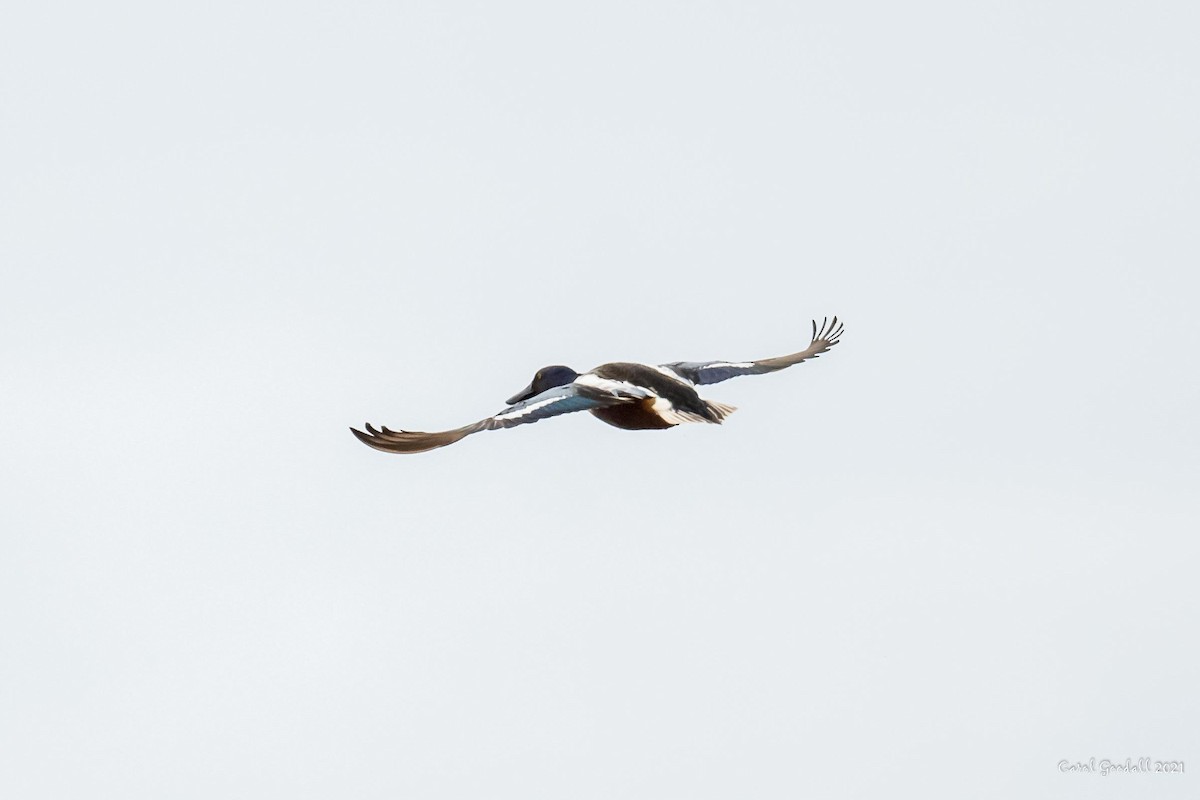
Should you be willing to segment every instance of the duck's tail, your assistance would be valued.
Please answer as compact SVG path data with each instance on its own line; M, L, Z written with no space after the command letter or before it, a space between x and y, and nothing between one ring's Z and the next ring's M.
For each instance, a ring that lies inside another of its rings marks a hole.
M706 421L712 422L718 424L722 423L724 419L738 409L734 406L716 401L705 401L707 409L712 417Z

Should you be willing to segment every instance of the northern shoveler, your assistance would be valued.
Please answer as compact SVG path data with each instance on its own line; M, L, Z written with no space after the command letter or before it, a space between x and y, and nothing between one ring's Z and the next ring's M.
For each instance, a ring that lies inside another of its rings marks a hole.
M818 327L814 319L812 341L805 350L785 356L745 362L714 361L702 362L676 362L659 365L617 362L604 364L584 374L559 364L538 370L529 386L507 400L508 408L475 423L443 432L412 432L366 425L366 432L350 429L358 439L374 449L394 453L418 453L449 445L479 431L507 428L585 409L608 424L625 429L667 429L685 422L721 423L736 407L701 398L694 387L745 375L755 375L778 371L823 354L837 344L844 327L835 316Z

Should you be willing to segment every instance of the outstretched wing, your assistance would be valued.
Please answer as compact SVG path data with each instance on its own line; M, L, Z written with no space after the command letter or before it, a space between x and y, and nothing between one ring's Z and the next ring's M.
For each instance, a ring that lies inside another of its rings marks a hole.
M384 427L377 429L367 422L365 432L352 428L351 432L361 441L374 449L395 453L419 453L452 444L476 432L510 427L564 414L630 402L630 399L600 392L574 383L552 388L526 400L508 407L494 415L478 422L452 430L437 432L394 431Z
M779 357L747 362L712 361L706 362L677 362L660 365L697 385L717 383L737 376L762 374L777 371L820 355L837 344L844 327L835 315L830 321L827 317L818 329L817 322L813 320L813 338L808 348L796 353Z

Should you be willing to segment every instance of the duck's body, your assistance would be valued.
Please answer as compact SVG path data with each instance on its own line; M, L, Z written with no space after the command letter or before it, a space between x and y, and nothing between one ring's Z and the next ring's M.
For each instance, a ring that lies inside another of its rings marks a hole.
M615 362L602 365L576 378L575 383L621 394L644 392L649 394L635 402L600 407L590 410L594 416L615 427L632 430L667 429L684 422L699 421L718 423L734 410L732 406L706 401L700 397L693 384L665 367L626 362Z
M435 433L395 431L366 424L367 433L351 428L355 436L370 447L388 452L405 453L422 452L447 445L478 431L509 427L584 409L608 424L627 430L667 429L685 422L721 423L736 408L726 404L702 399L695 386L719 382L736 376L773 372L817 356L837 344L842 328L836 318L818 330L814 320L812 341L806 350L783 357L746 362L676 362L660 365L620 362L607 363L581 374L565 366L550 366L538 371L530 385L508 400L509 408L476 423L453 430Z

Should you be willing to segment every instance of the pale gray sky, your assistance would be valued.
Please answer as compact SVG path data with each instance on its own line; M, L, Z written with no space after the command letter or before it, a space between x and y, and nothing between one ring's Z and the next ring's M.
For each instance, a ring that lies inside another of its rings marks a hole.
M0 346L5 376L0 461L0 796L15 798L786 798L803 797L1192 798L1200 785L1197 498L1200 199L1199 13L1194 3L207 3L13 3L0 27ZM579 414L409 457L371 452L346 431L364 421L423 430L460 425L496 411L543 364L771 357L805 346L811 316L844 316L844 344L811 365L709 387L705 395L740 407L726 425L634 434ZM1062 775L1059 760L1184 759L1187 775Z

